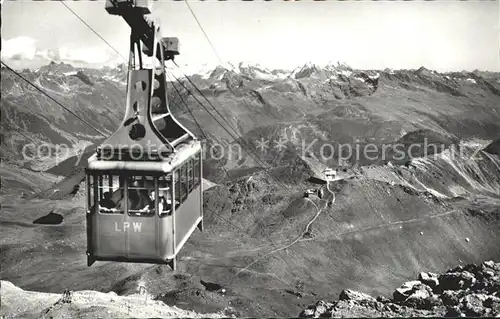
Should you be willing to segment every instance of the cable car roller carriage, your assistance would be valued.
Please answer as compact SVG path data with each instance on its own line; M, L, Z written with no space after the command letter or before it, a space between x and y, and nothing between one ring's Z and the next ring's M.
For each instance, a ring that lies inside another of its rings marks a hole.
M203 231L202 182L202 148L199 140L172 116L169 108L166 91L165 62L178 54L178 38L161 38L159 26L144 16L150 13L147 1L135 0L107 0L105 6L109 14L122 16L131 28L126 107L124 119L117 131L106 140L88 160L86 171L87 203L87 262L89 267L96 261L137 262L142 263L167 264L175 271L177 255L196 227ZM146 55L154 62L147 69L142 62Z

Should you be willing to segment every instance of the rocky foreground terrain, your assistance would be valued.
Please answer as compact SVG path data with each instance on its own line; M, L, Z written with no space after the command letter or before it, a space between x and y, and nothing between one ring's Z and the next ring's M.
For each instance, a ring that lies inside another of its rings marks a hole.
M487 261L480 264L470 264L451 269L444 273L421 272L416 280L407 282L394 291L392 298L379 297L375 298L365 293L349 289L344 290L340 293L339 300L331 302L319 301L301 312L299 317L308 318L335 317L500 317L500 264L493 261ZM169 306L145 292L127 296L118 296L115 292L105 293L90 291L65 292L61 294L35 292L22 290L8 281L1 281L2 302L0 312L3 318L38 317L62 318L75 317L81 318L112 317L128 318L132 317L219 318L235 317L229 307L218 313L202 314ZM216 293L224 297L225 289L221 287L216 287Z
M76 292L66 291L62 294L32 292L21 289L7 281L1 281L1 292L2 296L0 314L2 319L15 318L33 318L37 317L46 318L121 318L148 317L175 318L200 318L207 317L216 318L229 317L222 313L205 314L201 315L191 311L187 311L174 307L170 307L159 301L153 300L146 294L140 294L124 297L117 296L116 293L103 293L92 291L80 291Z
M486 261L479 265L471 264L464 266L459 266L440 275L428 272L421 272L416 280L407 282L394 291L392 298L379 297L375 298L365 293L348 289L341 292L338 301L329 302L319 301L315 304L310 306L301 313L300 317L312 318L327 317L440 317L500 317L500 264L493 261Z

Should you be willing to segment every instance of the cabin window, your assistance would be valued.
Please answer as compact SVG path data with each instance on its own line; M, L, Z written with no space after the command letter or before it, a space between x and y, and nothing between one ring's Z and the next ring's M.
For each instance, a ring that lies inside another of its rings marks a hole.
M200 162L198 158L189 160L185 163L175 171L174 176L175 184L174 188L175 190L174 195L177 205L183 202L187 199L188 195L200 182Z
M188 192L189 194L192 190L194 186L193 169L193 161L192 159L187 162L188 167L187 170L187 186Z
M187 175L187 164L184 164L176 171L175 176L175 193L176 205L180 204L181 203L186 199L188 194Z
M132 176L127 179L128 202L129 205L128 210L129 215L134 216L154 216L156 207L155 206L156 200L155 181L153 176Z
M103 176L98 176L96 179L98 187L98 190L97 197L99 201L102 200L104 192L102 191L103 187ZM107 191L107 188L106 189Z
M172 185L172 174L167 174L159 177L158 182L159 191L170 189Z
M196 158L195 156L193 167L193 171L194 187L198 186L200 182L200 160L198 155Z
M159 211L159 216L161 217L170 215L172 211L172 174L167 174L159 177L158 184L158 191Z
M87 200L87 212L90 213L91 213L95 203L94 200L94 192L95 192L94 188L95 184L94 180L95 180L93 175L87 175Z
M124 213L125 209L124 199L125 189L123 178L117 175L102 175L94 178L94 183L96 179L98 182L97 188L98 194L99 204L98 202L100 212L103 213L119 214Z
M187 197L187 191L188 193L187 184L187 165L185 164L184 163L181 167L179 174L180 180L180 200L181 204Z
M181 199L181 185L180 176L181 168L180 168L176 171L175 172L175 198L176 208L182 202Z
M189 191L189 161L183 165L184 167L183 174L183 178L181 178L182 185L184 189L184 191L182 199L184 201L188 197Z

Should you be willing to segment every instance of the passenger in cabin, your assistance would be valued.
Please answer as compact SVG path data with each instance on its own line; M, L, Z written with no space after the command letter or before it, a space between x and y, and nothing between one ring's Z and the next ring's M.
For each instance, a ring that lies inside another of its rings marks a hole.
M112 200L112 193L108 191L107 193L106 191L103 195L104 198L101 200L99 204L100 208L103 207L107 209L110 209L115 208L116 204Z
M116 191L114 195L113 193L113 198L116 193L121 195L118 199L116 203L116 209L118 213L123 213L125 210L125 200L124 191L125 190L121 189L117 192ZM132 203L131 203L130 199L128 199L128 204L130 208Z
M159 208L160 216L167 215L169 214L172 208L171 195L170 189L171 188L167 187L159 191L158 196L159 202L161 206Z
M117 188L112 194L110 200L114 202L112 203L115 203L115 206L124 196L124 189L122 188Z
M125 207L124 190L122 189L118 189L112 193L109 191L104 193L103 196L104 198L98 203L98 207L101 212L110 213L122 213L125 211ZM93 211L95 206L91 206L91 211Z
M130 203L129 210L141 210L142 207L144 207L142 198L143 196L141 193L140 187L141 187L140 183L138 181L134 181L128 191L129 199Z
M149 195L146 202L144 207L140 210L150 214L154 214L155 210L155 204L156 194L154 190L150 190L149 193ZM160 200L159 209L161 212L163 209L163 207L161 202Z
M154 214L154 204L151 199L149 192L145 185L145 180L136 180L131 183L131 187L129 187L129 193L128 191L130 205L129 206L129 213L140 216L143 215L147 215Z
M114 191L112 195L111 199L115 204L116 202L116 208L115 206L116 213L123 214L125 211L125 200L126 202L125 193L125 179L122 175L119 178L119 188ZM128 207L130 207L131 203L129 198L128 201Z
M160 198L159 196L159 201L158 208L161 213L163 211L165 207L164 203L164 199L162 195ZM156 194L155 191L151 191L150 196L150 198L152 202L153 207L152 209L154 210L156 198Z
M138 191L139 200L138 204L138 208L140 211L147 212L154 209L154 197L152 200L149 193L152 192L145 189L142 189Z
M171 209L171 203L169 204L165 198L164 196L160 196L159 199L159 209L160 215L166 215L170 213Z

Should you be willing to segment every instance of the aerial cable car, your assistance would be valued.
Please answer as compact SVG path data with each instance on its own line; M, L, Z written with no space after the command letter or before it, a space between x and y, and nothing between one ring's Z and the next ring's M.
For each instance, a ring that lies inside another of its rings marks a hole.
M125 116L117 131L104 142L88 160L86 171L87 203L87 263L89 267L96 261L136 262L143 263L168 264L174 271L176 267L176 256L197 227L203 231L202 181L202 152L201 142L173 116L169 108L166 91L165 62L178 54L178 38L161 38L159 26L145 16L150 13L146 0L107 0L105 6L109 14L122 16L131 27L126 106ZM148 57L154 62L148 69L143 62Z

